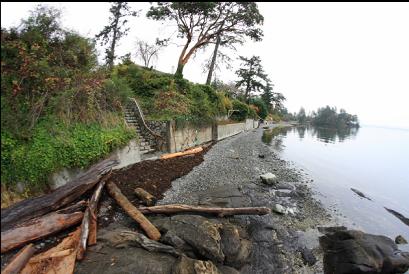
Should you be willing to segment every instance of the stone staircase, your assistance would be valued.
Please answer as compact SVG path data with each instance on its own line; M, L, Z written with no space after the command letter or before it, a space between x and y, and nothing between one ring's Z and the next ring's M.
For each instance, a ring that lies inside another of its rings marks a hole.
M138 136L140 153L143 154L150 153L156 151L155 146L155 144L153 144L149 143L149 139L146 135L146 133L142 130L141 129L139 122L133 109L132 106L127 106L125 110L125 120L128 126L135 129L136 132Z

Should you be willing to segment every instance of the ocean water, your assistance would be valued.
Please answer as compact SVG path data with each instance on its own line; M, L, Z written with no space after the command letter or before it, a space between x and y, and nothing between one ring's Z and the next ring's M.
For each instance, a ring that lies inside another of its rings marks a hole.
M398 235L403 235L409 242L409 226L387 211L384 207L397 211L409 219L409 130L374 127L362 127L358 129L328 129L309 126L269 130L265 130L262 139L267 144L283 158L292 162L299 168L303 169L313 181L311 185L316 197L333 213L339 223L351 229L358 229L369 233L388 236L393 239ZM360 197L350 189L357 189L366 195L370 200ZM401 250L409 250L409 245L400 245Z

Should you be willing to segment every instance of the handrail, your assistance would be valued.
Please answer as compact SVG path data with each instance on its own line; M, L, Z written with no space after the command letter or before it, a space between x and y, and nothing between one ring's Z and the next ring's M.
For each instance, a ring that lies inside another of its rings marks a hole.
M129 98L135 105L137 109L138 113L141 118L143 125L148 131L150 133L154 136L159 138L163 140L164 140L164 137L156 133L148 127L145 121L145 119L142 111L140 107L135 98L129 97Z

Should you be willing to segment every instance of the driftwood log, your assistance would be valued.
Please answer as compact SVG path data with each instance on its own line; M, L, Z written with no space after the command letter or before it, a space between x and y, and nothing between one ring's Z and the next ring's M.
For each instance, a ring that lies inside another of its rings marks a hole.
M88 237L92 234L93 239L92 240L96 242L96 215L97 205L102 192L102 190L105 184L105 181L101 181L98 185L91 198L89 202L86 210L83 217L81 227L81 233L79 245L77 252L76 260L83 260L86 249L88 240ZM91 234L91 223L94 222L94 224L92 227L93 230Z
M263 215L271 213L270 209L266 207L254 207L232 208L208 207L193 206L189 205L179 204L170 204L168 205L163 205L148 207L139 207L138 210L144 214L156 213L157 214L170 214L188 212L190 212L216 214L220 216L237 215Z
M129 242L133 243L135 246L144 248L146 250L151 252L155 252L166 253L177 257L180 256L180 252L176 250L173 246L168 245L152 240L148 238L144 235L140 233L133 231L126 230L122 230L118 232L120 236L118 241L114 246L119 247L122 245L126 246L128 241ZM117 233L116 231L113 233Z
M81 176L58 188L52 193L21 201L5 209L2 209L1 216L1 230L3 231L11 228L19 223L45 214L60 208L72 202L82 195L100 181L101 177L111 171L112 167L118 164L117 160L108 159L94 165L85 173Z
M203 151L203 149L202 147L199 147L191 149L181 152L172 153L163 155L159 158L163 159L168 159L176 157L183 156L191 154L194 154Z
M146 233L150 239L155 240L159 240L161 236L160 232L130 201L125 197L117 186L112 182L107 182L107 188L109 193L125 211L128 215L136 221Z
M90 229L88 240L88 245L95 245L97 241L97 218L98 202L100 197L102 193L103 187L104 187L106 182L105 181L101 181L98 186L92 197L89 205L90 211L90 226L89 231Z
M141 188L136 188L134 191L135 195L146 205L148 206L152 206L155 204L156 200L156 199L153 195Z
M9 263L6 267L1 273L4 274L18 274L25 266L30 259L34 254L35 253L35 249L33 244L28 244L14 256L11 259Z
M83 212L65 213L53 212L38 218L26 222L21 226L2 232L1 233L1 253L3 253L18 247L35 240L40 239L46 236L65 229L74 225L80 223L83 217Z
M27 264L21 272L21 274L30 274L34 273L51 274L69 274L74 272L75 263L76 257L76 250L78 246L81 229L79 226L75 231L70 234L59 244L53 248L50 249L31 258Z

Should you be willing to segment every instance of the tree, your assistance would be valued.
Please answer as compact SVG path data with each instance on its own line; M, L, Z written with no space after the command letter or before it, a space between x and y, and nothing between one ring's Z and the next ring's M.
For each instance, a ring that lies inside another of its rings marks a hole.
M148 68L152 61L158 57L158 54L161 49L165 46L166 46L166 43L157 39L156 40L155 44L150 44L142 40L138 39L136 43L136 56L143 61L144 65L144 66Z
M263 24L264 17L260 14L256 3L252 2L158 2L155 7L152 5L146 16L155 20L166 20L173 21L177 24L178 30L178 37L186 40L178 60L177 70L175 75L179 77L183 77L183 71L184 67L193 54L199 49L203 48L212 43L217 43L218 36L223 41L229 41L231 42L241 40L247 36L257 41L261 39L262 35L262 31L257 26Z
M116 57L115 54L115 49L119 40L124 36L128 35L129 28L126 27L126 23L129 21L125 18L129 16L137 16L137 12L131 11L129 6L127 2L113 2L110 10L111 16L109 17L109 21L108 25L104 27L102 31L96 35L96 39L101 39L101 47L109 43L109 47L105 51L106 55L105 59L108 66L112 68Z
M282 93L274 92L273 95L273 100L272 98L273 104L273 113L278 114L283 113L281 112L285 109L283 103L286 99L284 95Z
M207 72L208 76L207 75L206 85L211 85L213 77L215 82L216 80L217 82L216 71L220 71L221 67L221 64L224 64L224 67L228 69L232 69L233 68L231 64L232 58L227 54L219 49L215 49L211 56L203 65L203 73Z
M264 72L263 68L261 64L261 60L259 56L254 56L249 59L242 56L238 57L243 61L242 66L236 73L239 77L239 79L236 83L236 87L244 87L245 93L245 98L248 102L250 98L251 93L260 91L265 89L264 81L268 81L267 76Z
M268 110L266 105L264 101L260 98L253 98L250 100L250 104L256 106L257 108L257 114L260 118L264 119L266 118L268 114Z
M305 109L302 107L301 107L297 115L297 118L298 122L302 124L306 122L307 118L306 116Z
M264 102L269 112L272 112L273 102L274 97L273 90L273 85L270 80L268 80L263 92L263 93L261 96L261 98Z

